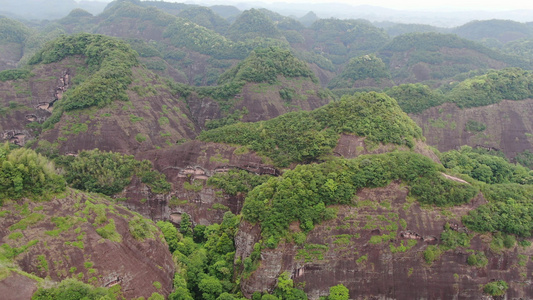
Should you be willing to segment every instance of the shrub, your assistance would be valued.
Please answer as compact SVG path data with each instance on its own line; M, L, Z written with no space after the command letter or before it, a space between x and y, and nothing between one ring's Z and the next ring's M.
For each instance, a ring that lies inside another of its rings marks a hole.
M40 197L65 190L65 180L57 174L53 163L43 156L30 149L19 148L17 149L11 149L11 145L7 141L4 145L0 145L0 206L4 199L18 199L24 197Z
M492 296L501 296L505 294L508 288L508 286L506 282L501 280L497 281L494 281L489 283L484 286L483 291L487 294L491 295Z
M166 180L164 174L151 170L152 166L149 161L136 161L133 156L110 152L105 152L97 149L81 152L72 161L64 162L63 165L66 171L65 177L68 183L75 188L93 192L97 192L109 195L115 194L123 190L131 181L134 174L141 178L141 181L151 187L154 193L160 193L170 191L170 185Z

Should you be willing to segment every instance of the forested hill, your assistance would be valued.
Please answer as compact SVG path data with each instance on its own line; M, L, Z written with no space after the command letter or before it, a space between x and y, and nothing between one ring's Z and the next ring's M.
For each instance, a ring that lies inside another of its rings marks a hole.
M0 18L0 290L1 299L301 300L396 299L529 299L533 293L528 274L533 274L533 152L533 89L531 24L500 20L476 21L453 28L351 19L321 18L319 10L298 18L262 8L239 9L228 5L205 6L158 1L116 0L99 13L81 5L47 21Z
M54 38L63 33L87 32L104 34L124 38L141 56L141 62L160 75L172 77L176 81L198 86L215 85L219 76L258 47L276 46L291 50L296 56L309 64L323 85L333 88L390 86L370 80L362 81L358 78L345 78L350 76L344 70L350 68L350 61L368 55L375 55L384 62L394 84L424 82L441 84L460 74L475 70L499 69L505 67L531 68L523 44L529 36L526 29L530 27L525 23L491 22L475 22L450 30L413 27L392 32L393 25L381 27L364 20L319 19L306 26L299 21L264 9L236 10L229 7L206 7L176 3L128 0L111 2L103 12L97 15L78 9L65 17L37 28L31 24L10 24L11 35L25 32L18 40L5 43L8 50L0 55L0 65L14 67L18 63L23 64L46 41ZM491 27L500 28L498 32L516 32L509 35L522 38L506 40L497 45L489 43L483 32L492 32ZM348 83L338 84L351 80L358 81L355 85ZM420 34L427 31L442 32ZM462 38L452 35L447 33L456 33ZM477 42L462 39L466 37Z

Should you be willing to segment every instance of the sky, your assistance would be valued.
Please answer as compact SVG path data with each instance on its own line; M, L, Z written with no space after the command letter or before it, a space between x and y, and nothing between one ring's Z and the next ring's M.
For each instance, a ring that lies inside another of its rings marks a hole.
M370 5L405 10L464 10L501 11L523 9L533 9L533 1L527 0L502 0L498 1L492 0L452 0L442 1L420 0L335 0L331 1L317 0L268 0L260 2L271 3L277 2L304 3L330 3L334 2L355 5L353 6L364 5ZM229 2L247 2L249 1L207 0L201 1L186 1L189 2L198 2L218 4L229 4ZM180 1L165 0L170 2L186 2Z

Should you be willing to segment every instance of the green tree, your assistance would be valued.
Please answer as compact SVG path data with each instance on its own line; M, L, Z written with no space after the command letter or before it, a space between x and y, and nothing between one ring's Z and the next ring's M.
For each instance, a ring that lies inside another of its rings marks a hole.
M184 236L192 237L192 224L190 215L186 213L181 214L180 231Z
M501 296L505 294L508 288L508 286L506 282L501 280L497 281L494 281L489 283L484 286L483 291L488 294L492 296Z
M57 287L47 288L40 288L32 295L32 300L41 300L60 299L69 300L88 299L86 300L117 299L109 289L98 287L98 288L91 285L80 282L73 278L63 280Z
M179 240L180 240L179 234L176 228L172 223L164 221L158 221L156 225L160 228L169 247L170 252L172 253L177 249Z
M330 288L329 293L328 300L348 300L349 298L349 290L342 284L338 284L338 285L331 287Z
M222 293L216 300L235 300L236 298L232 295L226 292Z
M13 150L8 142L0 146L0 206L4 199L18 199L22 197L40 197L45 196L50 193L55 193L65 190L65 180L57 174L53 163L43 156L30 149L20 148Z
M216 300L219 295L223 293L223 288L220 282L217 278L205 274L199 283L198 287L202 294L202 299L209 300Z

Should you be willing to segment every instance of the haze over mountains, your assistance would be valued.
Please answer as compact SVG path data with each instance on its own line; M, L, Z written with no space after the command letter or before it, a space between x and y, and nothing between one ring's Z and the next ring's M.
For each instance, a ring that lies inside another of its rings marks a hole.
M288 3L278 2L270 3L258 1L254 2L226 1L222 3L218 1L185 1L180 3L204 6L232 6L242 11L254 8L264 8L291 17L300 18L310 12L314 13L320 18L359 19L364 19L374 22L389 22L427 24L434 26L448 28L462 25L473 20L488 20L493 19L512 20L520 22L531 22L533 10L529 9L492 9L484 6L464 8L448 6L443 5L437 8L411 7L402 9L398 8L394 9L372 5L364 5L329 2L319 3ZM0 14L19 19L56 19L66 16L72 9L80 8L95 14L101 13L110 0L88 1L62 0L47 1L23 0L19 1L1 0Z
M11 9L0 20L0 294L3 299L206 299L210 300L357 299L527 299L532 297L533 247L533 22L502 19L474 20L464 24L444 23L438 26L417 23L410 14L408 23L360 18L344 5L312 6L283 5L284 9L221 5L204 6L158 1L119 0L108 3L61 1L53 2L6 2L2 9ZM328 17L328 8L340 8L349 16ZM366 7L382 17L396 12ZM40 14L24 13L22 3Z

